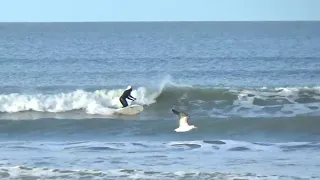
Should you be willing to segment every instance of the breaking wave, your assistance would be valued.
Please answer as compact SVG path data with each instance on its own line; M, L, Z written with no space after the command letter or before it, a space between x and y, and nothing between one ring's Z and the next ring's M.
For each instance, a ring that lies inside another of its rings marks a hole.
M138 87L133 90L132 95L138 99L134 103L147 107L146 112L167 113L168 109L175 107L186 110L191 113L199 114L204 113L212 117L228 117L232 116L249 117L291 117L301 115L319 115L320 109L320 87L290 87L268 88L264 87L260 88L242 88L194 87L175 83L167 78L158 88ZM119 97L124 89L99 89L92 91L87 91L80 89L69 92L62 92L53 94L39 93L14 93L0 94L0 112L7 113L13 113L27 111L58 113L79 110L85 111L88 114L93 114L112 115L115 109L121 107ZM133 102L128 101L130 105Z

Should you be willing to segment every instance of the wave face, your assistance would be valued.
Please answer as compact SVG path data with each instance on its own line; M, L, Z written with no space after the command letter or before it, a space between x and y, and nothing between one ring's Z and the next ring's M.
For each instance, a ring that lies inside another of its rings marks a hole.
M20 93L4 94L0 95L0 103L1 101L0 110L1 112L12 113L26 111L48 112L53 113L58 113L76 110L83 110L89 114L98 114L100 113L106 115L112 113L110 109L115 109L121 107L119 100L119 96L120 96L124 89L117 89L113 90L97 90L92 92L88 92L83 90L78 90L71 92L67 93L49 94L18 94ZM141 87L133 91L132 95L138 98L137 104L147 105L153 103L153 95L147 96L146 93L146 88Z
M207 138L222 138L249 139L256 140L260 138L267 141L271 140L280 140L284 141L288 140L309 141L317 141L320 137L320 132L319 128L320 124L318 117L311 117L307 118L303 117L294 118L278 118L265 120L257 118L245 119L247 118L234 118L225 120L221 120L205 118L192 118L190 123L196 125L198 129L183 134L175 133L174 130L177 126L176 118L172 115L169 119L140 120L136 121L132 120L124 121L119 120L93 119L82 120L54 119L43 119L39 121L22 121L0 120L0 139L15 140L23 136L26 139L40 139L64 140L68 139L72 140L89 140L98 139L103 140L108 139L112 140L115 138L132 139L139 138L158 141L162 139L173 140L195 140Z
M239 88L195 87L175 83L168 78L157 88L138 87L131 94L138 99L137 103L142 104L146 109L138 116L113 116L113 110L120 106L118 99L123 89L105 89L89 91L83 90L55 93L12 93L0 95L0 118L1 138L12 138L19 134L34 137L45 137L51 139L60 137L64 138L72 134L76 137L89 139L93 136L103 138L118 136L128 138L137 136L158 139L169 135L170 139L185 138L197 139L205 137L211 138L220 136L227 137L233 137L250 136L254 133L263 136L264 133L268 133L270 137L283 138L287 137L279 134L289 133L292 139L300 139L316 140L320 132L319 128L320 124L318 120L320 112L320 87L257 88ZM177 125L177 117L171 112L170 108L176 108L189 113L191 117L190 122L200 128L181 138L173 132ZM42 119L41 121L13 121L12 120L21 120ZM140 121L118 121L120 120L136 120Z

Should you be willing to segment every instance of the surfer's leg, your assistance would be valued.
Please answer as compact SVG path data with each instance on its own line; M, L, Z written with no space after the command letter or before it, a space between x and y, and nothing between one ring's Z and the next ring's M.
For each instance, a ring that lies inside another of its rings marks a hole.
M121 98L120 97L120 101L123 106L124 107L128 106L128 105L125 99Z
M124 99L123 100L123 104L122 102L123 106L123 107L127 107L128 105L127 101Z

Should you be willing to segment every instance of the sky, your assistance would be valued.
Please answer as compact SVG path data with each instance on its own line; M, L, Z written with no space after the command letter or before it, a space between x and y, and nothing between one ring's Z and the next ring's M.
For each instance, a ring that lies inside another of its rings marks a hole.
M320 0L0 0L0 22L68 22L72 21L76 22L93 21L297 21L320 20Z

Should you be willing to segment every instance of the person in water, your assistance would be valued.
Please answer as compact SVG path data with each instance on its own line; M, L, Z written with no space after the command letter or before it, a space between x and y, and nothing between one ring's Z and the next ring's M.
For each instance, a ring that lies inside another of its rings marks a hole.
M127 107L128 105L127 101L126 100L126 99L135 100L137 99L131 96L132 88L133 87L129 86L127 88L120 97L119 99L120 101L123 106L123 107Z

